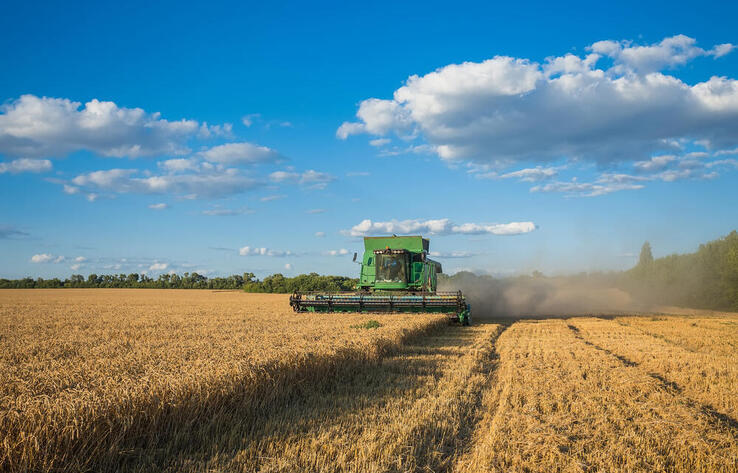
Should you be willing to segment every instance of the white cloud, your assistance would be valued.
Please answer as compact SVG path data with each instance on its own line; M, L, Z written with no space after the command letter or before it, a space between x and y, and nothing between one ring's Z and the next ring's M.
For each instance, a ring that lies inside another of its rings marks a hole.
M348 177L366 177L371 175L371 173L366 171L356 171L352 172L347 172L346 175Z
M469 62L449 65L422 76L413 75L387 100L371 98L360 103L356 123L344 123L336 132L340 139L359 132L377 136L418 134L440 158L449 161L462 160L508 167L518 163L544 163L568 159L606 164L649 160L653 154L673 153L680 140L708 141L714 151L738 147L738 80L715 76L707 81L690 85L673 76L652 70L683 64L700 55L721 56L733 49L731 45L720 45L710 50L698 49L692 39L679 35L653 45L637 46L622 42L599 42L591 46L592 53L582 58L572 55L549 59L543 64L516 58L498 56L479 63ZM614 66L607 68L602 56L613 58Z
M216 208L204 210L203 209L202 214L210 216L234 216L254 213L254 210L244 207L236 209L232 209L216 207Z
M78 263L81 263L87 261L87 258L82 256L77 256L79 257L74 258L74 261Z
M249 127L253 125L254 121L260 118L260 114L258 113L252 113L254 114L250 114L243 116L241 120L244 125L244 126Z
M378 138L376 139L370 140L369 142L371 146L380 147L389 144L392 140L388 138Z
M232 128L232 124L228 123L221 125L216 125L210 126L204 121L200 126L197 136L202 139L214 137L220 137L231 138L233 137Z
M320 172L312 170L308 170L303 173L300 178L299 183L313 189L324 189L328 183L335 181L335 177L327 173Z
M410 129L412 125L412 121L407 110L395 101L372 98L362 101L356 115L362 121L357 123L343 123L337 131L337 137L341 139L345 139L350 135L364 132L376 135L384 135L390 131L406 131Z
M321 214L326 212L326 209L311 209L306 211L307 214Z
M46 263L51 262L54 258L54 256L50 254L42 253L44 254L36 254L32 256L30 261L33 263Z
M475 253L465 251L461 251L441 252L433 251L429 252L429 256L433 257L444 258L468 258L473 257L478 255Z
M72 264L71 266L70 264L70 269L74 271L75 271L79 270L82 266L82 264Z
M648 160L640 161L634 163L634 166L637 170L647 172L653 172L661 170L667 167L668 165L676 160L676 157L673 155L658 155L660 156L655 156Z
M349 122L343 122L337 130L336 135L339 139L345 139L349 136L354 134L358 134L366 132L365 125L361 123Z
M439 235L458 234L478 234L513 235L532 232L537 226L532 222L514 222L503 224L486 224L466 223L458 225L453 223L448 219L424 220L406 220L400 221L396 220L381 222L366 219L343 233L354 237L372 235L395 234L435 234Z
M213 147L197 154L207 161L217 163L228 165L251 164L259 163L276 162L280 161L284 159L279 153L274 150L267 147L245 142L240 142L236 143L229 143Z
M158 162L157 165L162 169L169 172L174 172L197 171L199 168L199 164L196 159L188 158L178 158Z
M30 262L35 263L52 263L57 264L66 261L66 256L55 256L51 254L44 253L42 254L36 254L32 256Z
M239 255L244 256L260 256L281 257L290 256L294 254L290 251L274 250L262 247L257 247L245 246L239 249Z
M325 232L319 231L317 232L315 232L314 236L320 238L322 238L326 236Z
M595 53L612 58L616 65L616 70L636 71L642 73L654 72L670 67L682 65L699 56L713 56L717 58L729 53L735 47L729 43L721 44L708 51L696 46L696 40L684 35L678 35L664 39L658 43L644 46L634 45L628 41L614 41L610 40L597 42L591 45L588 49Z
M284 266L285 270L290 271L293 269L293 265L290 263L286 263Z
M262 185L259 180L245 175L236 169L225 169L221 171L206 171L196 174L180 174L144 175L135 169L109 169L82 174L72 179L71 183L78 187L93 191L120 193L164 194L192 195L196 197L220 197L242 193L253 189Z
M536 182L553 178L558 174L559 168L555 167L547 167L537 166L534 168L527 168L516 171L499 174L496 172L490 172L475 174L475 177L482 179L517 179L522 182Z
M280 195L272 195L261 197L260 200L262 202L267 202L286 198L287 196L282 194Z
M616 182L606 183L591 183L579 182L575 179L569 182L555 182L540 186L535 186L530 189L531 192L557 192L564 193L571 196L588 197L594 197L604 195L623 190L633 190L642 189L644 185L640 184Z
M300 174L290 171L275 171L270 174L270 179L274 182L283 182L291 180L295 180L299 179Z
M340 248L342 249L334 250L329 250L324 252L323 254L327 256L342 256L350 254L349 250L348 250L344 248Z
M80 189L77 187L66 184L63 184L63 192L71 195L79 193Z
M164 271L169 267L169 263L165 263L155 262L149 266L149 270L152 271Z
M133 157L163 155L180 155L188 152L187 141L202 133L202 125L193 120L169 121L161 118L159 113L148 113L141 109L120 107L111 102L94 99L84 104L61 98L38 97L33 95L23 95L18 99L3 106L0 110L0 154L29 158L52 157L62 157L74 151L85 150L107 157ZM215 134L222 134L223 128L204 126Z
M45 159L37 159L19 158L21 159L16 159L9 162L0 162L0 174L7 173L15 174L18 173L27 172L38 173L50 171L52 168L52 162Z
M164 210L168 208L168 204L164 203L155 203L157 204L152 204L148 205L148 208L155 210Z
M315 189L322 190L331 182L336 180L335 176L327 173L320 172L313 170L309 170L302 173L298 173L293 171L276 171L271 173L269 177L274 182L287 182L292 181L311 189Z

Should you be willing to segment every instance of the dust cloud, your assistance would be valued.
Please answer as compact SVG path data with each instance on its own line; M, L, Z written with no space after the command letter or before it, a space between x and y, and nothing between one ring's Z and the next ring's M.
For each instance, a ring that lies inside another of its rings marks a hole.
M500 279L463 272L439 281L439 291L452 291L461 290L472 307L472 314L475 319L486 318L540 316L609 315L638 312L646 309L642 304L633 299L629 293L613 285L612 277L587 275L554 277L534 276L524 276Z

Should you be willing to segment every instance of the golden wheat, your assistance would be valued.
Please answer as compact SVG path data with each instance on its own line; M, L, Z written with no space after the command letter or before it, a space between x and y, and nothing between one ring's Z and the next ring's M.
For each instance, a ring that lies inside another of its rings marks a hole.
M437 471L448 467L453 456L465 448L464 439L476 420L479 396L491 380L487 375L495 361L493 342L500 328L497 324L471 328L449 327L407 345L379 364L344 373L330 392L314 391L287 409L266 416L258 428L246 431L236 423L212 441L210 449L188 452L170 465L169 471L259 471L272 472L339 471L362 472L401 471ZM150 470L150 465L141 465L140 471Z
M244 422L290 394L303 383L331 376L340 366L375 359L409 334L421 332L438 323L445 323L440 316L422 315L408 319L377 315L383 326L375 330L359 330L350 327L367 319L364 315L310 315L293 313L284 296L247 294L236 292L141 290L71 290L21 291L0 291L0 380L0 471L66 471L113 467L145 450L187 441L188 432L193 425L207 424L234 409Z
M738 446L735 441L735 433L689 404L639 368L625 364L616 357L590 345L563 320L517 322L498 339L500 364L497 387L489 392L485 401L487 413L476 434L472 451L457 462L457 471L466 472L494 471L505 472L530 471L551 472L666 471L703 472L734 471L738 466Z
M370 318L365 314L294 314L283 296L221 291L149 290L0 290L0 471L258 472L352 472L419 471L498 472L738 471L738 445L736 347L738 316L692 315L502 321L469 327L448 327L443 316L417 314L371 315L383 325L377 329L354 328Z
M647 334L682 347L690 351L696 351L704 353L735 357L738 352L738 320L724 317L714 317L652 316L650 317L623 317L616 319L620 324L634 326Z
M595 345L611 352L655 377L662 380L694 401L701 403L706 408L728 416L738 420L738 353L724 354L725 346L717 343L718 353L707 351L691 351L666 339L652 336L638 328L622 325L613 321L596 319L581 319L572 323L581 331L583 337ZM712 329L704 331L690 326L682 333L682 337L689 337L691 328L693 337L709 340L713 333ZM689 345L695 342L685 342Z

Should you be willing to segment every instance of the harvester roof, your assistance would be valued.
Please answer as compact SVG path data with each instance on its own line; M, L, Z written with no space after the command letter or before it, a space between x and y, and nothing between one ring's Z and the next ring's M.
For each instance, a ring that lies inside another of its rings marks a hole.
M415 253L420 253L424 251L429 251L429 240L419 236L392 236L388 237L364 237L365 251L372 252L375 250L382 250L387 248L392 249L403 249Z

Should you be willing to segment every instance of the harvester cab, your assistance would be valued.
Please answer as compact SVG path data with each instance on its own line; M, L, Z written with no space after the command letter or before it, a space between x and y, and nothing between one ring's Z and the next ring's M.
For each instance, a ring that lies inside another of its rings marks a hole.
M361 270L356 292L331 293L327 292L294 292L290 299L290 304L296 312L384 312L447 313L451 321L466 325L470 323L471 312L470 307L461 292L437 292L437 275L443 271L440 263L429 258L429 240L418 236L393 236L391 237L364 237L365 249L361 263Z

